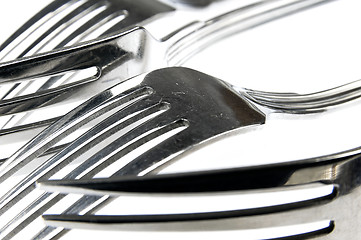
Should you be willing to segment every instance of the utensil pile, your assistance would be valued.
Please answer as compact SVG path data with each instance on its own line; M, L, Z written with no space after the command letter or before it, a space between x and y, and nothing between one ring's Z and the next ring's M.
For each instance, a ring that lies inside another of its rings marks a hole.
M64 0L52 2L22 26L0 46L0 55L3 62L0 66L0 147L10 146L8 151L2 150L0 170L0 239L51 239L66 238L70 229L83 229L116 230L116 237L126 232L169 232L176 234L201 232L209 235L234 233L239 239L238 230L255 231L254 239L356 239L361 236L360 185L360 148L294 161L248 167L172 174L155 174L192 152L205 150L202 146L235 133L242 135L246 129L256 130L267 124L267 119L274 114L283 118L295 117L307 120L309 115L317 117L327 111L337 112L348 106L359 103L361 92L361 80L307 94L261 91L242 87L192 69L179 66L198 52L225 38L291 14L330 2L329 0L257 0L241 2L234 0L211 1L89 0L78 1ZM163 207L172 204L169 213L147 209L157 205ZM141 213L127 213L129 205L139 206ZM107 207L111 209L110 214L103 213ZM275 232L279 228L290 229ZM227 63L219 62L220 68ZM264 235L257 234L268 229Z

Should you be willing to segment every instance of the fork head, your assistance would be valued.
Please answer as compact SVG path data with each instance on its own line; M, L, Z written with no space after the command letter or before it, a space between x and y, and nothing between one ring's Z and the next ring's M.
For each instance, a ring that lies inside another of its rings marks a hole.
M161 13L174 11L174 8L157 1L134 1L124 0L120 1L110 0L104 0L100 1L88 0L77 1L71 0L64 0L60 1L54 1L28 21L4 42L0 47L0 61L7 61L26 56L32 55L38 53L52 50L77 43L119 33L125 29L141 23ZM10 85L1 86L0 99L4 100L31 93L33 87L35 92L48 89L70 77L59 77L46 79L32 83L28 81L20 84Z
M103 0L99 1L91 0L83 0L79 1L69 0L62 0L52 2L29 20L0 45L1 61L8 61L17 58L51 50L100 37L104 37L110 34L114 34L118 33L124 29L141 23L161 13L169 12L175 10L170 6L157 1L134 1L124 0L120 1L112 0Z
M65 193L72 193L120 196L124 203L124 196L130 196L134 199L147 197L147 207L143 211L152 212L152 206L156 204L169 204L176 206L187 204L187 198L191 197L192 205L198 205L206 200L208 205L212 206L211 210L204 210L203 206L192 207L191 212L181 213L132 214L120 212L118 216L112 212L107 214L85 215L65 214L44 216L47 223L53 226L72 228L89 228L140 231L208 231L247 230L256 229L260 231L268 228L294 225L300 227L298 231L291 230L279 233L280 237L275 239L304 239L313 238L325 240L334 239L357 239L361 232L360 223L361 218L360 203L361 196L360 187L360 173L361 162L360 149L313 159L307 159L300 161L253 167L213 171L138 177L130 176L101 179L45 181L39 184L43 189ZM261 239L274 239L271 231ZM216 204L222 200L222 209Z
M236 32L246 30L254 26L276 19L280 17L328 1L326 0L293 0L288 2L280 1L273 1L267 2L261 1L251 4L239 6L236 10L228 12L217 17L210 21L191 24L179 29L165 37L167 50L154 44L159 42L143 31L139 29L131 29L138 34L135 38L119 39L114 39L113 44L109 43L111 37L96 41L85 43L81 46L73 47L63 50L59 50L32 58L24 59L0 66L0 84L11 86L5 99L0 100L0 114L5 116L0 116L0 138L3 134L8 138L10 132L14 137L15 143L10 146L14 149L19 149L26 141L20 142L15 139L23 139L15 134L23 134L25 129L29 136L35 136L41 129L53 122L72 108L91 96L113 85L116 80L120 81L144 72L150 71L167 65L167 61L174 63L181 62L191 55L222 37L227 36ZM160 12L165 12L173 10L160 4ZM133 2L127 1L128 6L132 6ZM155 13L158 5L153 5ZM109 71L114 73L111 78ZM125 47L132 47L131 51ZM105 73L104 68L110 70ZM123 34L118 34L119 38ZM118 71L113 71L116 67Z
M143 43L141 39L145 41L149 41L149 36L145 30L140 28L136 28L102 40L87 44L58 51L54 51L49 54L38 55L35 61L32 57L8 63L4 63L1 67L2 82L6 85L8 80L10 85L21 83L36 82L41 81L43 75L46 82L49 78L55 81L59 78L75 77L69 82L36 92L1 100L0 104L1 120L5 121L1 127L0 135L9 139L9 136L14 135L14 140L20 137L15 133L24 134L25 130L29 130L30 140L38 130L48 125L77 105L102 89L104 90L121 80L129 77L129 74L136 75L142 72L144 63L137 58L139 53L142 49L139 44ZM104 66L107 66L107 72L103 71ZM98 81L101 75L103 81ZM21 147L22 143L16 147Z
M322 239L338 239L346 237L351 239L359 234L359 204L360 192L359 183L360 155L358 150L296 162L221 171L170 176L152 176L141 178L128 177L124 178L119 177L130 174L137 175L144 175L167 161L178 152L205 140L203 136L210 138L219 134L219 131L230 131L229 126L239 126L237 122L262 123L262 115L251 107L251 114L244 115L235 122L231 116L242 116L228 108L241 109L248 109L251 105L242 101L238 103L237 98L241 97L221 81L188 69L180 68L171 68L153 72L145 77L139 86L148 90L150 96L141 100L151 104L147 108L159 103L166 111L143 125L143 127L150 123L158 128L178 121L183 128L170 138L159 143L143 154L115 169L106 179L95 180L90 178L104 169L98 169L80 181L61 181L50 183L48 189L56 191L72 192L72 187L76 187L79 193L118 196L124 194L133 194L137 197L151 194L153 196L161 195L169 201L181 195L193 195L201 197L206 194L207 201L211 202L210 198L215 197L213 206L217 206L218 195L246 195L253 191L276 192L282 193L276 202L270 200L268 195L259 197L261 204L251 207L188 213L119 215L90 215L66 214L45 216L46 222L52 226L71 228L89 228L147 231L187 231L257 229L295 225L305 226L311 223L321 224L309 231L288 235L289 239L301 239L315 237ZM302 194L288 202L281 199L286 195L294 195L298 190ZM120 145L96 152L102 156L121 146ZM229 127L223 128L219 116ZM252 116L248 120L244 119L245 115ZM158 132L151 137L159 137ZM131 147L126 152L136 150ZM352 225L347 221L353 218ZM151 127L147 126L147 131L151 131ZM121 141L113 141L115 145ZM224 100L227 106L222 106ZM124 152L118 156L125 156ZM108 167L109 163L102 166ZM203 119L207 119L206 125ZM87 150L90 146L84 146ZM161 157L156 161L156 157Z
M228 85L220 80L205 74L186 68L174 67L157 70L128 80L104 91L71 111L63 118L44 131L24 146L12 159L27 158L36 152L36 157L56 142L52 136L56 136L58 142L69 132L105 115L107 113L115 110L116 106L121 108L116 111L122 112L123 117L131 116L137 112L143 119L148 113L152 113L149 109L155 108L167 112L156 116L156 120L147 120L146 130L168 125L172 122L182 122L187 128L176 136L181 144L170 148L170 154L175 154L173 147L184 149L225 132L246 126L263 124L265 120L264 114L258 110L238 93ZM125 86L134 86L138 83L137 87L124 91Z
M35 181L52 177L62 172L64 177L69 179L78 178L89 178L105 172L110 169L112 175L144 174L168 162L189 148L222 134L240 128L264 123L265 116L222 81L199 72L184 68L167 68L136 77L109 89L76 108L59 121L49 127L26 145L1 166L0 179L5 182L0 186L5 194L0 198L1 214L6 214L15 204L19 200L35 189ZM18 232L25 225L41 215L45 210L53 205L44 200L37 201L22 209L2 229L2 236L9 236ZM63 138L76 129L89 124L94 125L94 121L98 123L78 138L60 153L42 163L36 164L37 157L55 145ZM17 175L31 164L36 165L35 169L18 180L14 180L11 176ZM41 207L41 211L34 215L27 216L33 209ZM68 164L74 161L81 161L80 165L75 168ZM50 197L41 191L39 199ZM142 82L137 86L133 86L137 82ZM129 85L133 87L128 89Z
M91 0L62 0L52 2L29 20L0 45L0 61L7 61L60 48L82 42L116 34L128 28L145 22L162 13L172 12L174 8L158 1L103 0L99 1ZM78 72L71 72L27 80L25 75L22 81L7 82L6 78L0 80L0 102L1 108L0 129L0 136L25 129L42 128L52 122L57 118L41 119L29 110L43 106L50 102L50 99L57 98L64 95L64 91L70 92L86 82L95 80L93 72L84 70L85 76L81 77ZM88 80L76 82L80 79L88 78ZM29 119L38 119L35 122ZM33 101L26 101L37 98Z

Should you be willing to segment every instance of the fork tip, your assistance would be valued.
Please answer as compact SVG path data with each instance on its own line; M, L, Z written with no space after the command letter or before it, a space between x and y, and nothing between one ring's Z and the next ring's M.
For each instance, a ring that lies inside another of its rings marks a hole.
M58 183L57 185L57 181L51 180L40 180L42 181L37 181L36 184L36 188L46 191L51 192L55 192L61 189L58 189L59 185Z

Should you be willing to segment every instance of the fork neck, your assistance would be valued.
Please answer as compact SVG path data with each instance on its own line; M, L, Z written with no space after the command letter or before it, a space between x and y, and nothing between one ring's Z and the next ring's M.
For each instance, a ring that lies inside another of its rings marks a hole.
M224 12L220 11L214 16L205 21L196 21L188 24L172 32L161 40L161 41L167 44L166 60L169 66L175 66L180 65L191 57L205 48L222 39L271 21L285 16L333 0L273 0L269 1L259 1L245 6L243 1L233 2L233 6ZM213 8L219 7L215 2Z

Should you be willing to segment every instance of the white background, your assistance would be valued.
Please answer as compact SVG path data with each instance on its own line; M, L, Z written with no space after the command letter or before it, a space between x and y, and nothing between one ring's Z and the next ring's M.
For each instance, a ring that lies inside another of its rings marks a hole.
M304 93L322 90L361 78L360 58L361 54L361 33L360 29L361 17L361 0L339 0L253 29L218 43L198 55L184 65L215 76L241 87L270 91L279 91ZM198 169L213 169L294 160L325 155L361 146L359 138L361 131L360 101L320 114L305 115L291 115L268 113L266 125L238 131L211 143L197 148L199 150L186 155L182 160L169 167L164 172L188 171ZM2 0L0 7L0 42L4 41L21 24L49 1L42 0L32 1L17 0L7 1ZM143 233L126 233L122 236L132 239L144 237ZM170 236L158 233L146 234L147 238L168 237ZM67 237L73 239L77 233L88 234L88 231L74 231ZM88 237L102 237L104 233L95 231ZM225 233L214 233L213 237L223 237ZM111 236L119 236L117 232L113 232ZM188 237L182 234L173 236Z

